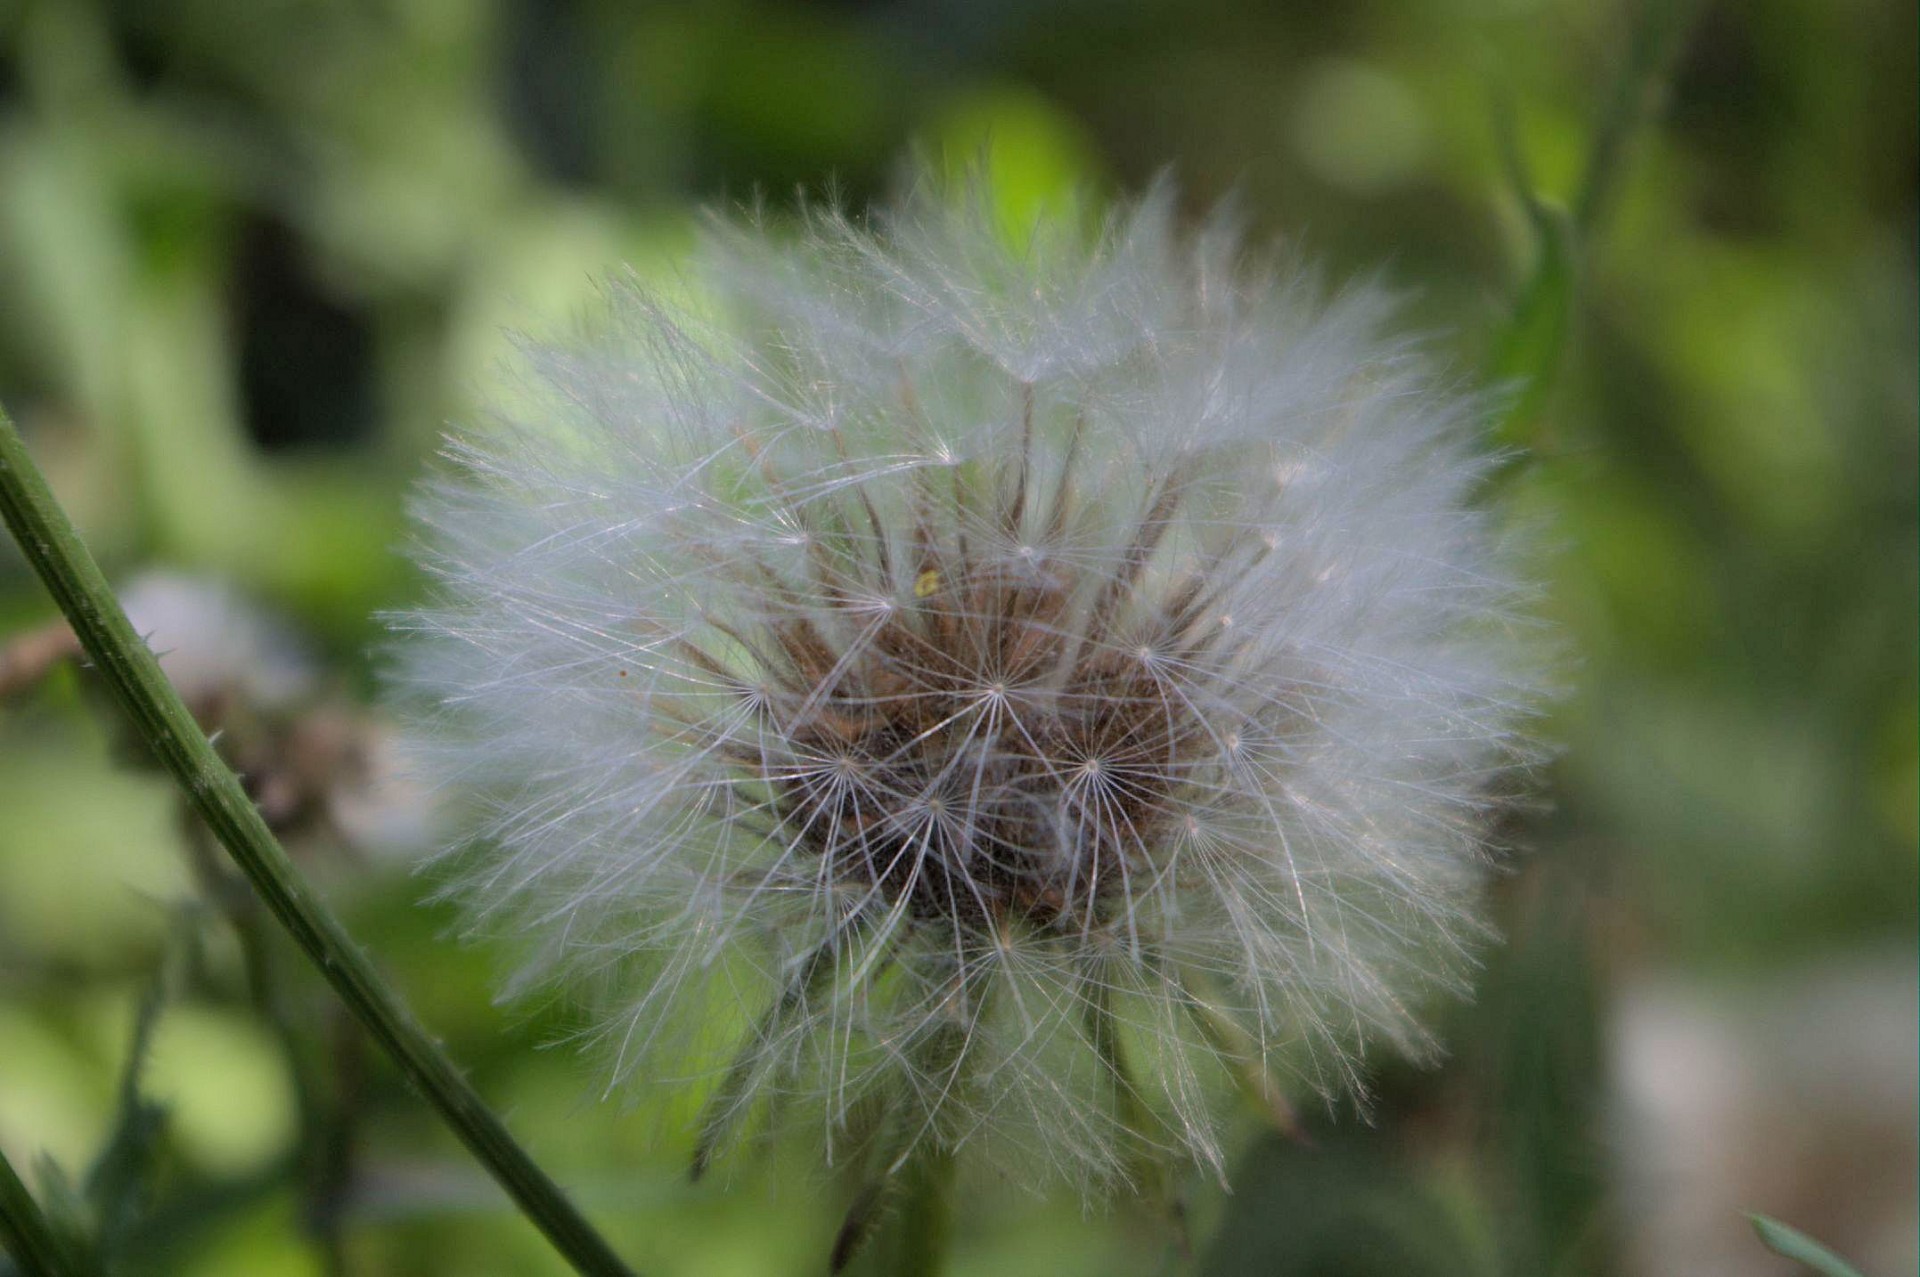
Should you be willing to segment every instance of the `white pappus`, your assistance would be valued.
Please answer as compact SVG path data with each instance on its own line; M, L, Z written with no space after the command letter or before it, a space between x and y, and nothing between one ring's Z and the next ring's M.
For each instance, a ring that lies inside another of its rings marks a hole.
M1524 728L1535 691L1510 557L1470 495L1489 464L1474 439L1482 405L1447 386L1413 344L1382 335L1393 303L1373 285L1328 294L1310 275L1249 258L1224 218L1182 234L1165 188L1099 225L1052 221L1015 248L978 190L922 192L865 221L815 211L788 233L716 224L682 303L615 284L602 336L528 350L529 396L451 446L452 465L417 500L432 599L400 619L398 675L428 769L482 806L446 873L475 926L524 940L516 990L557 989L589 1006L615 1082L705 1087L695 1169L772 1113L817 1122L831 1157L857 1150L895 1166L913 1149L999 1141L1015 1179L1124 1180L1157 1153L1220 1169L1224 1093L1253 1076L1329 1096L1358 1090L1357 1054L1374 1039L1420 1052L1419 999L1463 978L1494 802L1528 757Z

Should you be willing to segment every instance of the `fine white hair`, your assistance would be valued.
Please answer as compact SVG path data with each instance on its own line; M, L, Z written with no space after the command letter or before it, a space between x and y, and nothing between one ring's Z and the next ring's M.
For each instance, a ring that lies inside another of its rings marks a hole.
M1222 1095L1254 1071L1328 1097L1360 1091L1359 1052L1377 1040L1421 1054L1420 999L1469 969L1491 812L1528 756L1523 729L1536 693L1510 557L1472 495L1489 465L1475 438L1482 404L1447 385L1415 344L1383 334L1395 307L1377 285L1329 292L1311 273L1249 258L1227 218L1183 234L1166 187L1100 223L1047 222L1014 245L982 190L922 191L866 221L814 210L789 231L716 223L677 302L628 282L611 285L601 335L527 349L528 392L490 428L463 435L416 504L432 599L400 619L398 675L430 773L476 799L471 835L442 865L476 929L520 940L513 992L556 988L588 1008L614 1083L704 1087L703 1156L777 1112L818 1122L828 1148L993 1142L1017 1178L1126 1179L1145 1147L1221 1168Z

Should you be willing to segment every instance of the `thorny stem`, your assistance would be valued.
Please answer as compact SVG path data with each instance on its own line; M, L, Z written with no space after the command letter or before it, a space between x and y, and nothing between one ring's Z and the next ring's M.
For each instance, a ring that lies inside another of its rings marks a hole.
M10 418L0 408L0 515L72 627L86 652L144 740L179 784L189 801L273 914L374 1039L531 1220L578 1272L594 1277L631 1277L631 1271L559 1188L514 1139L299 874L235 776L221 760L120 608L104 577L55 500Z
M56 1231L10 1163L0 1153L0 1241L26 1277L83 1277L91 1272L91 1267L82 1263Z

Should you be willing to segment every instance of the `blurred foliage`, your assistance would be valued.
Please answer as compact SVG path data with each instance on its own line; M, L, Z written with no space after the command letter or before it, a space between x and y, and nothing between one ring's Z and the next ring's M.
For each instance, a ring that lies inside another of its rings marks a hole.
M1857 1270L1812 1239L1792 1228L1766 1216L1755 1214L1750 1219L1756 1233L1769 1250L1801 1263L1822 1277L1861 1277Z
M1920 683L1916 678L1916 18L1899 0L1758 0L1691 5L1643 99L1624 75L1667 10L1622 0L1362 0L1343 6L1263 6L1215 0L752 0L638 6L609 0L0 0L0 388L101 559L125 577L156 563L240 582L310 634L338 698L372 695L380 608L405 601L403 497L446 421L472 416L512 355L508 331L555 332L583 320L610 268L668 281L700 208L831 188L852 204L886 191L912 148L961 164L988 147L1010 229L1075 188L1104 199L1171 167L1196 213L1232 193L1259 235L1297 239L1338 274L1380 268L1461 375L1555 369L1506 418L1539 459L1502 497L1541 527L1550 612L1573 655L1548 806L1510 831L1525 854L1499 888L1502 929L1475 1005L1443 1009L1451 1062L1429 1073L1383 1064L1369 1114L1310 1114L1306 1143L1255 1134L1231 1196L1195 1183L1188 1203L1208 1274L1608 1274L1623 1264L1607 1122L1609 991L1647 971L1760 984L1824 954L1915 942ZM367 1059L287 950L262 965L234 916L201 910L197 956L173 976L138 1070L125 1027L175 948L177 901L216 895L166 788L131 757L81 671L65 668L0 700L0 1133L13 1162L82 1168L138 1136L147 1193L138 1221L112 1210L127 1273L552 1273L556 1263L378 1060ZM451 944L406 866L318 841L309 866L486 1092L647 1273L813 1272L837 1221L836 1191L789 1152L692 1189L653 1137L673 1096L602 1105L567 1037L565 1010L493 1010L487 955ZM964 1177L957 1273L1153 1273L1176 1262L1164 1232L1125 1208L1087 1218L1074 1200L1032 1202ZM50 608L11 552L0 550L0 639L45 623Z

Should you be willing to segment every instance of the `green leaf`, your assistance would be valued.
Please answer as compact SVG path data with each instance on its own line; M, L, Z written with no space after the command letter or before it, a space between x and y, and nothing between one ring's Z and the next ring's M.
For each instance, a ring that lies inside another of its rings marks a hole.
M0 1254L11 1255L21 1277L81 1277L98 1271L85 1240L84 1211L64 1175L52 1160L43 1158L38 1168L44 1203L36 1201L10 1163L0 1153Z
M148 1100L141 1090L141 1076L152 1049L155 1030L167 999L168 963L164 958L136 1010L128 1054L119 1082L116 1113L109 1135L84 1181L84 1194L98 1223L98 1243L103 1253L113 1254L124 1235L138 1223L146 1211L155 1165L168 1115L166 1107ZM176 926L176 948L192 943L192 917L183 913Z
M1633 15L1629 44L1595 126L1580 190L1574 202L1573 219L1577 229L1590 236L1597 232L1621 185L1629 151L1638 134L1664 107L1675 63L1681 53L1700 6L1698 0L1642 0Z
M1802 1232L1769 1217L1756 1213L1749 1213L1748 1218L1763 1245L1776 1254L1803 1264L1822 1277L1862 1277L1859 1271L1837 1255Z

